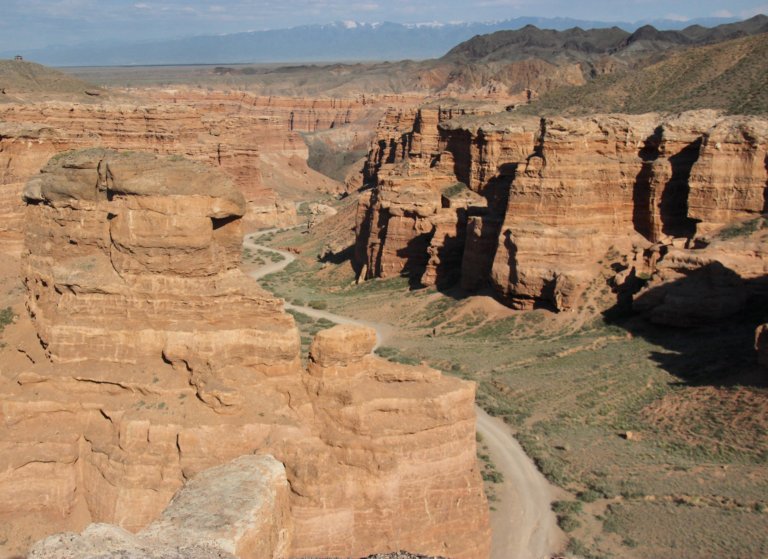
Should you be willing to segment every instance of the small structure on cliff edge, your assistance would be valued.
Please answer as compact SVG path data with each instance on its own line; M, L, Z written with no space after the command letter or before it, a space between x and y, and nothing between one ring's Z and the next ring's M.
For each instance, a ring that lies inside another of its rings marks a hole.
M59 530L80 531L90 522L107 522L135 532L156 521L183 483L204 471L247 454L271 455L283 468L290 492L275 502L273 549L270 557L359 556L402 549L459 559L487 558L490 546L488 512L475 455L474 383L444 376L432 369L394 364L373 355L374 331L340 326L316 335L307 369L301 368L299 333L282 303L240 272L242 194L218 171L180 159L96 149L58 155L25 187L26 225L23 271L29 316L20 318L37 335L19 340L0 378L6 420L1 425L0 524L12 534L1 551L25 553L24 542ZM255 541L237 548L237 555L250 557Z

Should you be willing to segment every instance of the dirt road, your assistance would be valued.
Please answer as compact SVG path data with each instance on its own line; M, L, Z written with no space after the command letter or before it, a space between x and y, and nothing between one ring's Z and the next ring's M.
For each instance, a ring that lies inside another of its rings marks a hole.
M492 536L492 559L539 559L551 557L555 552L561 550L565 543L565 535L558 529L555 515L551 509L550 503L554 498L553 489L510 432L510 428L501 420L492 417L476 405L477 419L477 429L488 448L492 460L497 470L503 474L504 480L497 492L500 499L492 504L496 510L491 512Z
M552 487L512 435L508 426L499 420L490 416L477 406L477 429L488 448L490 456L497 470L503 474L504 480L497 492L499 500L493 503L495 511L491 511L492 539L491 559L541 559L550 557L564 547L565 537L557 526L556 518L549 505L554 497ZM323 318L339 324L358 324L374 328L377 333L377 347L387 339L393 328L389 325L355 319L316 309L286 303L286 307L316 318ZM258 244L256 240L270 230L246 237L244 247L279 254L285 258L279 262L269 263L250 273L251 277L258 280L269 274L280 271L296 259L293 254Z

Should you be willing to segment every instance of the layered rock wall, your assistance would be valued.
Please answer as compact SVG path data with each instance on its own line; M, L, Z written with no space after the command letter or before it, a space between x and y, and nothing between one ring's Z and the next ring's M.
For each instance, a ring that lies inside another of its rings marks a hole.
M229 175L244 195L247 203L246 228L293 225L296 219L294 206L279 201L274 191L262 184L260 158L263 124L257 117L245 115L206 115L188 106L178 105L133 106L123 105L64 105L52 102L38 105L6 105L0 109L0 119L6 122L6 133L0 132L0 162L10 176L4 179L2 186L3 197L17 197L24 182L36 173L52 154L65 150L89 147L148 151L192 158L219 168ZM49 131L33 138L25 137L24 129ZM300 140L296 143L302 145L306 154L306 148Z
M135 532L154 522L183 483L200 472L249 453L270 454L283 465L290 489L287 516L293 531L284 556L358 556L407 548L422 553L470 559L488 556L489 538L487 508L475 459L473 385L423 367L403 367L370 355L375 337L366 330L339 328L319 334L313 345L309 371L300 367L298 331L282 304L242 275L238 268L244 199L232 182L213 169L172 158L89 149L54 158L25 189L27 204L24 270L29 316L5 331L16 351L5 352L0 367L0 457L0 532L4 553L25 553L24 541L60 530L81 530L90 522L109 522ZM37 338L22 334L30 318Z
M461 283L470 290L489 283L510 305L523 308L542 302L562 311L577 306L600 275L601 264L656 244L694 247L696 239L709 235L726 225L760 215L766 208L766 148L768 136L766 120L758 117L726 117L709 110L668 117L653 114L633 116L618 115L534 120L505 114L442 121L438 118L416 112L411 132L401 131L411 116L391 115L382 123L382 136L369 156L368 171L378 184L371 195L361 201L357 229L357 258L367 266L367 276L391 276L402 272L422 274L424 284L436 284L437 254L446 244L446 228L458 227L454 248L442 251L455 277L456 262L461 262ZM452 218L436 201L441 189L458 181L485 199L485 209L475 202L470 209L454 209ZM747 263L742 271L748 275L755 265ZM424 132L427 123L438 134Z

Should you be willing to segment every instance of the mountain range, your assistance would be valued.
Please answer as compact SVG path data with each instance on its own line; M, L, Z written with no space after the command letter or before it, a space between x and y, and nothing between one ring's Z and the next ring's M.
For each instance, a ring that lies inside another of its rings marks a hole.
M650 24L659 29L673 30L693 26L712 26L736 21L728 18L708 18L686 21L660 20L637 22L606 22L560 18L523 17L496 22L474 23L423 24L336 22L331 24L302 26L293 28L218 35L208 35L157 41L111 43L95 42L0 53L0 58L11 58L16 55L50 66L103 66L288 62L371 61L436 58L443 55L456 45L475 36L506 30L520 29L530 25L553 30L576 28L618 28L630 33Z

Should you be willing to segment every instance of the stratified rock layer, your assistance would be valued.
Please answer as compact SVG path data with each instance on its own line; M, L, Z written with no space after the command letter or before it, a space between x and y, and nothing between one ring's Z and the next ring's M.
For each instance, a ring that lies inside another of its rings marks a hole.
M293 528L285 556L358 556L405 549L427 554L470 559L488 556L488 512L475 459L473 385L426 368L396 365L369 354L376 340L373 332L343 326L320 334L313 344L309 371L301 370L298 331L281 304L238 271L244 196L224 176L204 166L172 158L89 149L55 158L25 189L27 230L23 264L30 316L4 332L18 350L6 352L0 367L0 531L9 553L23 553L26 538L62 530L81 530L90 522L107 522L135 532L155 521L184 482L207 469L251 453L270 454L283 464L290 490L282 528ZM22 335L30 319L39 340Z
M768 121L761 117L725 116L709 110L666 117L659 115L601 115L579 118L556 117L539 120L504 114L456 117L438 109L425 109L412 113L390 113L382 123L379 136L369 155L366 173L376 188L361 200L358 212L356 258L368 277L385 277L405 273L427 285L460 280L463 287L474 290L489 283L504 301L519 309L542 303L560 311L578 307L603 278L604 265L657 246L654 264L638 273L654 273L661 246L694 251L725 226L753 218L766 211ZM742 277L752 277L754 267L745 248L740 259L730 258L733 272ZM455 205L445 194L457 190L461 184L484 199Z
M293 193L314 192L339 188L339 184L307 167L308 149L300 134L349 127L359 122L375 123L390 105L408 105L415 101L401 96L358 97L346 99L325 98L321 99L255 96L241 92L224 92L187 88L134 91L149 100L136 104L105 102L98 104L48 102L0 105L0 218L0 249L6 247L16 251L20 248L23 210L18 199L25 184L55 153L97 146L110 149L139 150L194 159L225 172L247 200L244 228L285 227L297 224Z

